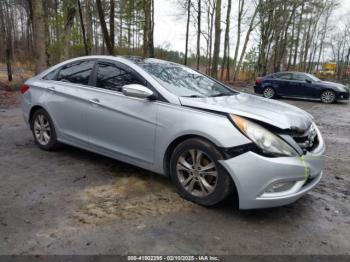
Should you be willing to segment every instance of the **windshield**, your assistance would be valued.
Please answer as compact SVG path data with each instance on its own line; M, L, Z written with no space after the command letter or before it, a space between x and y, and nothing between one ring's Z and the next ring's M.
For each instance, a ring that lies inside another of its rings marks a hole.
M311 74L306 74L313 82L317 82L322 81L320 79Z
M174 94L178 96L187 97L204 97L225 96L229 96L235 94L236 92L213 80L208 77L193 70L184 66L179 65L171 63L155 62L145 62L145 59L143 62L137 64L140 66L159 82L163 86L169 91Z

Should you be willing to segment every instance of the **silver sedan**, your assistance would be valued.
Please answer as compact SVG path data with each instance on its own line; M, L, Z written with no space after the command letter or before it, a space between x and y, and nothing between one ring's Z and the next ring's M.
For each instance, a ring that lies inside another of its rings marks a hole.
M57 65L30 79L21 87L24 118L32 130L34 139L37 145L44 150L54 150L61 143L78 147L126 162L170 177L182 197L199 204L207 206L214 205L233 193L240 209L263 208L284 205L293 202L305 194L319 182L322 176L324 146L324 141L311 115L300 109L280 102L238 92L217 81L187 67L167 61L134 57L90 56L73 59Z

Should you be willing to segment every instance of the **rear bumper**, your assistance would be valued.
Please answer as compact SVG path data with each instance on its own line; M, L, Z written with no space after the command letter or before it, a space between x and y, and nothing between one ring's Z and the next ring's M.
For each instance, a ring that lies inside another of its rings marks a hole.
M21 100L20 100L23 118L28 127L29 127L29 122L30 106L31 106L30 104L29 97L28 99L27 94L25 94L21 96Z
M262 90L261 86L259 86L255 85L254 88L254 92L258 94L262 94Z
M227 170L235 183L239 199L239 209L248 209L267 208L285 205L292 203L304 195L310 190L315 187L322 177L322 172L324 165L323 154L325 150L325 146L322 138L319 134L321 140L317 148L301 157L283 157L271 158L262 156L252 152L248 152L239 156L226 160L219 161ZM293 185L284 191L278 192L268 192L273 186L282 183Z

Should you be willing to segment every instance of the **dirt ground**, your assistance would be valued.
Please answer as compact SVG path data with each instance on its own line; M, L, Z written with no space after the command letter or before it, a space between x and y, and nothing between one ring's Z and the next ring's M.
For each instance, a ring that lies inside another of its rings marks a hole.
M0 254L214 254L218 255L231 254L350 254L350 103L341 103L326 105L317 102L290 100L283 99L282 101L298 106L313 114L327 142L325 177L315 189L292 205L271 209L244 211L234 210L231 198L214 208L205 208L186 201L179 197L168 179L144 170L104 157L78 149L66 146L56 152L45 152L35 146L30 132L23 120L18 105L18 93L1 91L0 100ZM242 89L251 93L251 86Z

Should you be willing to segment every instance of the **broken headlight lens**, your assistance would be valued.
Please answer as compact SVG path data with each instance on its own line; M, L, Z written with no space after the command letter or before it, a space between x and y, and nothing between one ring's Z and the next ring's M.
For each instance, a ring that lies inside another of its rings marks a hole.
M230 115L233 121L243 134L244 134L251 140L265 153L274 156L298 156L298 153L288 144L283 140L268 130L261 126L251 121L241 117L234 115Z

